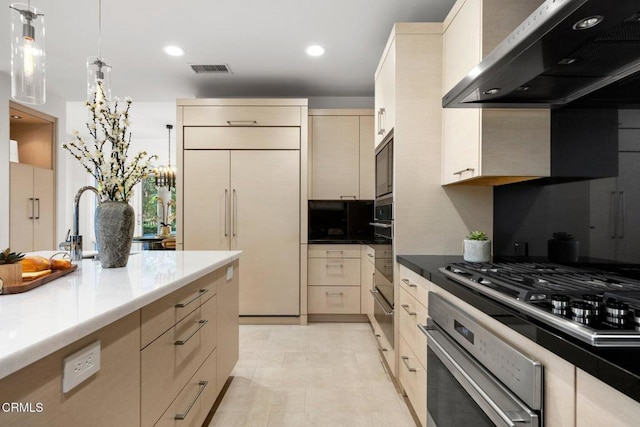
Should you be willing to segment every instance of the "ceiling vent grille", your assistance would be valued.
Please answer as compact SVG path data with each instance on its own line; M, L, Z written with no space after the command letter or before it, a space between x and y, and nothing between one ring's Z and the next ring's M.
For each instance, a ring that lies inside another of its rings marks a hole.
M231 74L231 70L229 69L228 65L224 64L210 65L199 65L191 64L190 66L194 72L198 74L205 73L227 74Z

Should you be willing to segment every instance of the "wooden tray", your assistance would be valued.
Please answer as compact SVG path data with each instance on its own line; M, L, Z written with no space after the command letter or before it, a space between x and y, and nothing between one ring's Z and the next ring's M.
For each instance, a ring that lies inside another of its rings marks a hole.
M1 290L0 294L13 294L25 292L35 288L56 279L66 275L76 270L78 265L72 264L71 268L63 270L56 270L49 274L40 278L28 281L24 281L22 284L14 285L4 285L3 289Z

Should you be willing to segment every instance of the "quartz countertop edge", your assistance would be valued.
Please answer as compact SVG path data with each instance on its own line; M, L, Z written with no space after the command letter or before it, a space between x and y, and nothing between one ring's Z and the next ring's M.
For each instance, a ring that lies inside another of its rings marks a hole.
M506 326L516 330L531 340L638 402L640 402L640 348L634 347L619 348L593 347L574 338L553 330L514 308L506 306L446 277L439 269L450 263L463 262L462 256L448 255L398 255L397 259L399 263L502 323ZM513 319L517 316L517 322L509 324L509 319ZM525 323L528 328L522 328Z
M83 260L76 271L27 292L0 296L0 379L7 376L128 315L186 285L240 258L242 251L144 251L130 257L126 267L120 268L103 269L97 261L87 259Z

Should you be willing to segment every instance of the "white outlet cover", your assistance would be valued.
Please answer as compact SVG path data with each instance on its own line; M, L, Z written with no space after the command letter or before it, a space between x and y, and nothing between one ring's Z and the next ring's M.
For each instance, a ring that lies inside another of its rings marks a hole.
M63 393L67 393L81 383L96 373L100 370L100 341L98 340L84 348L71 355L66 357L63 362L63 381L62 383Z
M226 272L226 279L227 281L232 280L234 272L233 267L234 266L228 266Z

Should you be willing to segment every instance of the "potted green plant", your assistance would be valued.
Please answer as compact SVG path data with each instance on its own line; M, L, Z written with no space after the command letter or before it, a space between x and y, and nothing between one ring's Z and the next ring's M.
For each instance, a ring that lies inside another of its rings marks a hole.
M491 258L491 242L483 231L471 231L464 240L463 255L464 260L470 262L489 262Z
M551 239L548 240L548 258L550 262L567 263L574 263L578 262L579 252L579 241L572 235L566 232L554 232Z
M18 262L24 258L24 254L20 253L11 252L9 247L2 252L0 252L0 293L2 293L2 286L8 286L22 283L22 265Z

